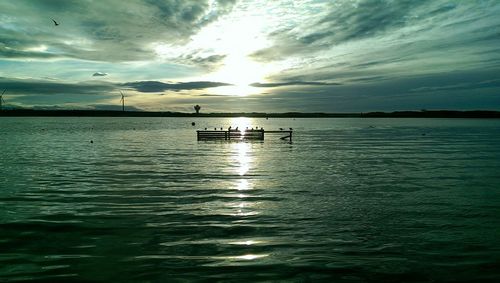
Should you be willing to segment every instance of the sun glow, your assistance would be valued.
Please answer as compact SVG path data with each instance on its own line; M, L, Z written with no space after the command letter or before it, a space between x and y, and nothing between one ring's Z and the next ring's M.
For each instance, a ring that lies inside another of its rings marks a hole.
M200 35L201 37L208 36L213 41L213 37L217 38L217 43L220 47L218 52L226 56L221 67L213 73L207 76L207 80L218 81L224 81L233 85L215 90L219 94L227 95L246 96L252 94L257 93L258 89L249 85L253 83L262 81L269 71L264 64L256 62L249 57L249 54L267 45L267 41L260 36L262 27L258 22L255 22L251 19L240 19L230 24L225 24L208 28ZM225 30L219 30L223 26Z
M276 69L273 65L257 62L252 59L251 54L258 50L272 45L266 36L268 28L267 18L263 18L246 11L231 16L222 18L200 30L197 34L193 35L189 43L183 46L178 46L161 42L154 43L151 47L161 60L175 60L183 64L190 64L190 58L207 58L214 55L221 56L222 60L209 66L211 72L195 80L225 82L231 86L212 88L210 92L217 95L240 96L246 96L259 93L261 89L251 86L252 83L261 82ZM200 64L201 69L207 67Z
M249 85L253 83L262 81L266 74L265 69L257 63L242 55L232 55L225 60L224 65L220 70L210 76L209 79L215 81L224 81L233 85L218 89L217 92L219 94L241 96L245 96L257 93L258 89Z

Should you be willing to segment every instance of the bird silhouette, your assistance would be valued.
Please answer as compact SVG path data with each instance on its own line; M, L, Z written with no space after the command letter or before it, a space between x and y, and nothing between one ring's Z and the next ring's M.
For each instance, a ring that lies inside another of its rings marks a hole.
M278 128L282 131L283 131L283 128Z
M55 26L58 26L60 24L58 23L53 19L51 20L53 21Z

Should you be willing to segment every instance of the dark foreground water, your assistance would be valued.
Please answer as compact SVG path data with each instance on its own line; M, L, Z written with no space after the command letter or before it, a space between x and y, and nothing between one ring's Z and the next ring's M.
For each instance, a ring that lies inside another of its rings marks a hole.
M86 281L124 282L244 281L433 282L498 282L500 278L500 120L392 119L196 119L197 127L190 126L193 119L175 118L0 118L0 282L33 280L51 282ZM247 124L271 129L294 127L294 142L290 144L269 135L264 142L196 142L194 129Z

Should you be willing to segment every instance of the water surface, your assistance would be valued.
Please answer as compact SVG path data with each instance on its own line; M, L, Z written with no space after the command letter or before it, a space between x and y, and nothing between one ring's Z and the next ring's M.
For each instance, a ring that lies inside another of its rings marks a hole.
M162 282L202 280L207 281L344 281L425 282L500 281L500 194L500 121L473 119L313 119L117 118L75 118L0 118L0 281L125 281ZM294 127L293 143L284 142L277 136L267 136L264 142L196 141L195 129L249 125L272 129Z

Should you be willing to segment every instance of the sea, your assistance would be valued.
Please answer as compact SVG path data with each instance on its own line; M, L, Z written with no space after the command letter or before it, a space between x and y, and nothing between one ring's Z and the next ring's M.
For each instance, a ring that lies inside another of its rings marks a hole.
M328 118L250 118L24 117L2 117L0 121L0 282L500 282L500 119ZM268 134L264 140L197 141L195 130L258 127L266 130L293 129L292 141L279 139L287 134Z

